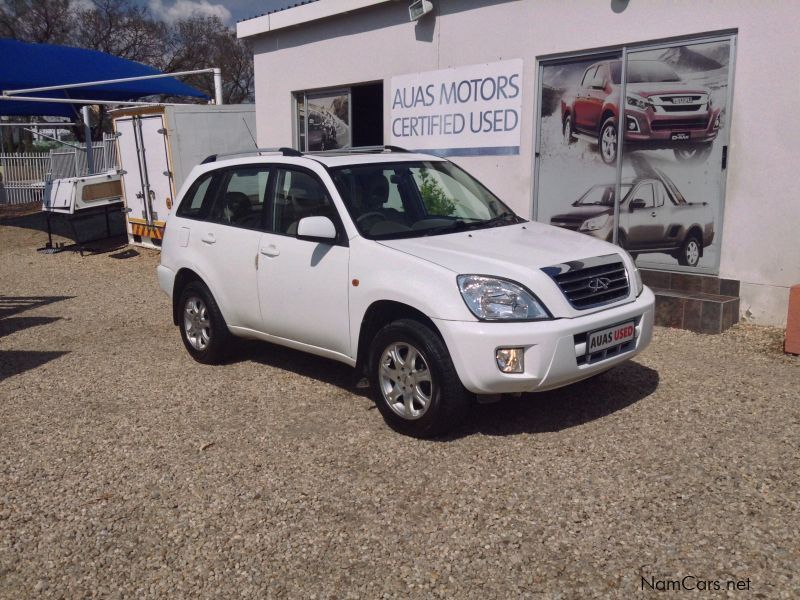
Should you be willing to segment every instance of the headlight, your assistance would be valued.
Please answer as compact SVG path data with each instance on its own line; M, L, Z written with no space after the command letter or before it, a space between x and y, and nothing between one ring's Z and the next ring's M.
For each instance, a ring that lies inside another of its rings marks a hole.
M640 296L643 291L643 283L642 279L641 274L638 268L634 267L634 274L633 272L635 287L636 285L636 297Z
M534 295L518 284L502 279L478 275L458 275L457 280L462 297L470 310L478 319L490 321L507 320L536 320L549 319L550 315L545 308Z
M608 225L611 215L607 214L603 214L584 221L580 227L580 231L594 231L599 230L603 228Z
M628 105L636 107L643 110L650 106L650 102L639 96L628 95L626 97L626 101Z

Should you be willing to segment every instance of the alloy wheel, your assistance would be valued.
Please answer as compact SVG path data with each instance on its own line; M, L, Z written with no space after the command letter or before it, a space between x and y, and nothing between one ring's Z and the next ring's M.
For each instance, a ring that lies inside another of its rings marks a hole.
M378 377L381 394L388 406L397 414L405 419L413 420L422 417L427 411L430 406L433 394L433 384L432 375L425 357L417 348L406 342L395 342L386 347L380 358Z
M698 243L694 240L690 240L686 247L685 253L686 259L688 264L692 266L696 265L699 260L700 252Z
M211 338L211 323L208 312L208 308L203 300L197 296L191 296L187 300L184 306L184 329L186 337L191 346L198 351L202 351L207 348Z
M610 126L603 130L601 141L601 151L606 162L611 162L615 159L616 155L617 136L615 128L616 127Z

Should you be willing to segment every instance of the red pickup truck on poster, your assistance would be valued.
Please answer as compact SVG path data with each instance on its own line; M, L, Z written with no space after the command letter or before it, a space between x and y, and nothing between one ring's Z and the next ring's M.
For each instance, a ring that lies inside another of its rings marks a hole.
M624 146L633 149L672 149L678 161L703 160L707 157L720 126L720 109L714 106L710 90L685 83L673 68L664 62L655 60L629 60L627 70L624 136ZM580 137L597 144L602 160L609 165L615 163L617 158L617 125L619 114L621 83L621 60L608 60L592 64L584 72L578 86L564 94L561 101L562 131L566 142L570 143Z

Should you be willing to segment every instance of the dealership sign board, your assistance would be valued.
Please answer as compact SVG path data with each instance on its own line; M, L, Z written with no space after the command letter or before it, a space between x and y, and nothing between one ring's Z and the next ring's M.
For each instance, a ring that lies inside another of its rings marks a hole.
M447 156L518 154L520 144L522 93L522 59L506 61L391 77L390 144Z

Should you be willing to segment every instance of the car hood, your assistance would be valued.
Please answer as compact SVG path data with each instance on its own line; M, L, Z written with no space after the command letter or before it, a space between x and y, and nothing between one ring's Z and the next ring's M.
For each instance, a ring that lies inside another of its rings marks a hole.
M604 214L611 214L613 210L612 207L600 205L587 205L585 206L578 206L573 208L568 212L560 213L551 217L551 221L558 221L564 219L576 220L580 218L587 219Z
M709 94L707 89L690 85L682 82L646 82L644 83L630 83L626 85L627 91L636 93L644 97L648 97L653 95L670 94Z
M431 262L459 274L481 274L501 276L528 281L532 271L569 261L621 252L619 248L613 245L582 234L540 223L528 222L521 224L423 237L378 241L383 245Z

